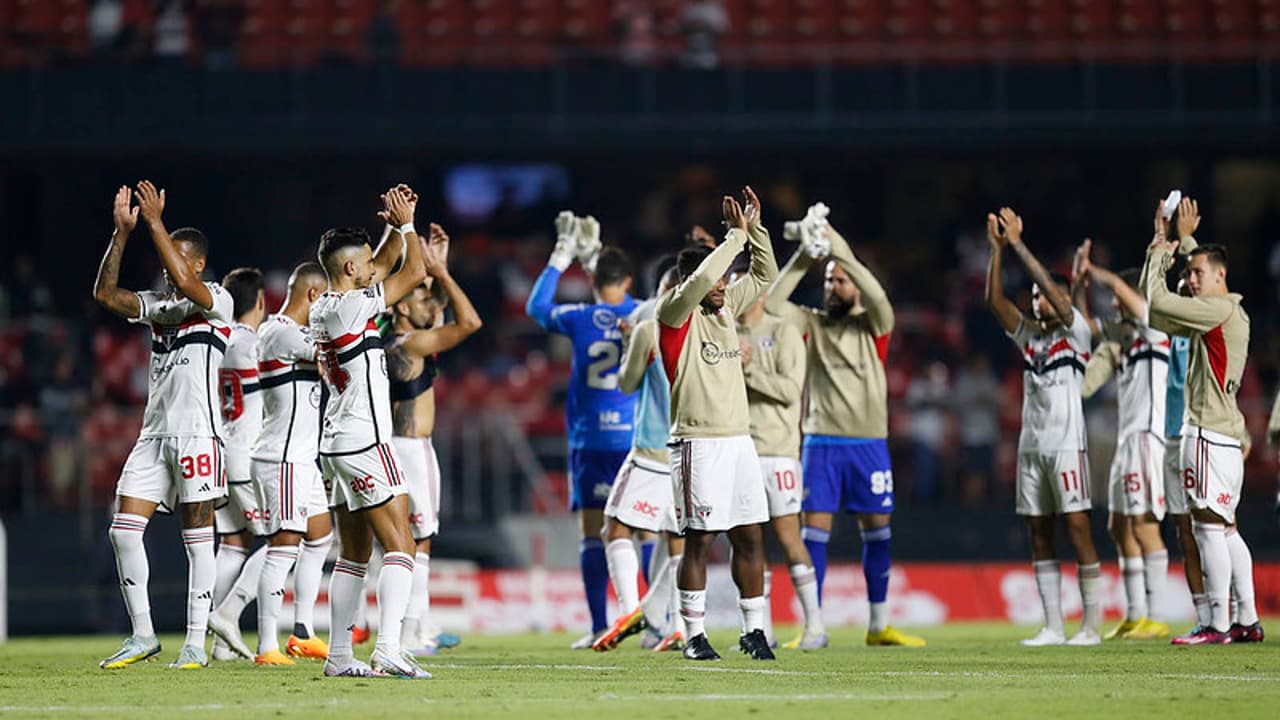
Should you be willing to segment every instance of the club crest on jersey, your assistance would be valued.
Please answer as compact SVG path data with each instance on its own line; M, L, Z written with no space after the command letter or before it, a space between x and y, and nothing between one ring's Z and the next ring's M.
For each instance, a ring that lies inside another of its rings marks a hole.
M611 310L604 308L597 308L592 313L592 322L595 327L601 330L612 330L617 328L617 317Z
M167 350L171 348L177 336L179 326L175 325L153 325L153 335Z
M775 342L774 338L770 336L771 337L763 337L759 339L759 344L760 348L767 351L771 349L775 346Z
M709 365L713 366L718 365L721 360L737 358L741 355L741 348L736 348L729 350L721 350L718 345L713 342L707 341L702 341L700 353L701 359Z
M712 513L712 507L708 505L694 505L694 514L703 519L709 518Z

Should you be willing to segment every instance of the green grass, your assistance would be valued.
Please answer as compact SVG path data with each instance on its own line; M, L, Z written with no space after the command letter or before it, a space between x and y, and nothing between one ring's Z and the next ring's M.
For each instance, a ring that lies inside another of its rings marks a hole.
M957 624L924 632L931 644L925 649L867 648L856 630L836 631L829 650L804 653L780 650L776 663L753 662L736 652L733 633L715 632L710 639L725 658L719 663L689 663L673 653L660 655L640 650L634 639L608 654L568 650L568 635L466 637L461 647L424 663L436 678L422 682L382 679L324 679L316 662L289 668L258 668L246 662L220 663L199 672L167 669L182 640L166 635L160 661L116 671L100 671L96 661L116 650L116 637L21 638L0 646L0 717L117 717L180 720L218 716L263 717L475 717L654 719L772 714L780 717L943 718L1126 718L1211 716L1233 720L1280 717L1280 649L1269 644L1179 649L1162 642L1118 642L1095 648L1022 649L1016 642L1032 629L996 624Z

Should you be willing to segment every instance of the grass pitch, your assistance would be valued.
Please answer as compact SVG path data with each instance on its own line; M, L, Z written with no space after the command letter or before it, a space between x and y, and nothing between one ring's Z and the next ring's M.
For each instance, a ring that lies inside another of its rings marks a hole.
M1033 633L1031 628L994 624L957 624L925 631L929 648L865 648L860 630L836 630L829 650L806 652L780 650L776 663L750 661L737 651L734 633L713 632L710 639L725 658L718 663L691 663L672 653L660 655L641 650L634 638L610 654L568 650L569 635L466 637L461 647L422 663L436 675L431 681L321 678L319 663L307 662L291 668L258 668L247 662L219 663L200 671L174 671L166 667L181 645L181 636L165 636L160 660L114 672L99 669L96 662L116 649L118 637L21 638L0 646L0 717L77 717L182 720L215 716L289 718L343 717L584 718L592 716L641 718L738 717L766 713L781 717L948 718L1164 718L1214 716L1233 720L1280 717L1280 649L1271 644L1176 649L1165 642L1113 642L1098 648L1021 648L1016 641Z

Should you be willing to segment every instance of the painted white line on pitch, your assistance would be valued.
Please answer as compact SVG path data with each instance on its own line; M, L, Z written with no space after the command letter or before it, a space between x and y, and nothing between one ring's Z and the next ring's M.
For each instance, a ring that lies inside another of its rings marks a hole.
M935 677L1013 679L1031 679L1043 677L1041 673L1017 673L993 671L878 671L856 672L843 674L867 677ZM1242 682L1273 681L1275 676L1247 676L1185 673L1166 673L1149 676L1162 679L1182 680ZM1066 673L1055 673L1054 678L1077 679L1094 679L1108 673L1100 672L1095 674Z
M766 675L799 676L831 676L837 675L841 673L826 671L796 671L754 668L741 668L694 666L681 667L681 671L691 671L715 673L736 673Z
M954 693L900 694L866 693L807 693L793 694L781 693L759 694L727 694L719 693L697 694L680 694L674 695L665 693L661 696L664 701L672 700L681 701L762 701L775 702L781 700L798 700L802 701L825 700L901 701L941 700L954 698ZM606 694L599 697L600 700L643 701L653 700L652 696L622 696Z
M452 663L447 664L427 663L422 663L423 668L428 670L443 669L513 670L522 670L526 669L539 670L561 670L570 671L593 670L620 671L626 669L620 666L598 665L539 664L474 664Z
M347 700L335 699L324 702L256 703L235 704L215 703L192 705L168 706L155 706L150 709L168 711L214 711L233 710L282 709L304 707L318 708L323 707L334 707L348 704ZM40 706L32 705L30 706L0 706L0 712L136 712L139 706L133 705L126 706L90 705L56 705Z

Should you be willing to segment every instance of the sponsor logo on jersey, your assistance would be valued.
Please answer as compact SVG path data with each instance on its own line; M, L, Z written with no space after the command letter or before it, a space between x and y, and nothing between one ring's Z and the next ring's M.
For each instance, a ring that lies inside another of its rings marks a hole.
M633 505L632 510L652 518L657 518L659 511L659 507L655 506L644 500L638 500Z
M617 326L617 317L611 310L604 308L597 308L592 313L592 322L595 327L601 330L614 330Z
M592 489L592 493L595 498L602 499L607 499L609 496L611 491L611 487L609 483L600 482L594 485Z
M309 400L312 407L317 409L321 406L322 390L318 383L313 386L309 395Z
M181 366L186 366L190 364L190 359L186 357L176 359L170 363L162 365L158 364L152 367L151 375L153 380L158 380L170 372ZM160 360L156 358L157 362Z
M741 348L734 348L730 350L721 350L716 343L708 341L703 341L701 346L700 355L702 360L709 365L714 366L718 365L722 360L739 358L741 354Z

